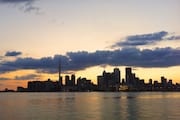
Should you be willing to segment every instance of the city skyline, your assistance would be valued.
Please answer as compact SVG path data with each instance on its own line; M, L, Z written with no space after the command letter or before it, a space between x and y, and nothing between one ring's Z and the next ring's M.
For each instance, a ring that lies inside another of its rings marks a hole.
M96 78L97 84L96 84L91 80L85 77L81 77L81 76L78 77L74 74L69 75L61 76L61 66L59 63L59 71L58 73L59 79L55 81L50 78L44 81L38 81L40 80L31 81L33 80L28 81L26 86L16 86L16 90L6 88L1 92L15 92L13 91L22 92L75 92L80 91L78 92L97 91L117 91L115 92L122 91L179 91L180 89L180 83L176 83L171 79L167 78L164 76L160 76L160 81L149 78L148 82L147 82L143 79L136 76L136 73L132 72L132 68L130 67L126 67L125 70L125 76L121 75L122 71L118 68L114 68L112 72L108 72L104 70L101 75L97 75Z
M96 83L96 75L100 75L103 70L112 71L115 66L120 69L124 69L127 67L132 67L138 77L145 79L145 82L148 82L149 78L160 81L160 76L165 76L177 83L180 83L180 78L179 74L180 68L180 31L179 27L180 15L180 4L179 0L154 0L150 1L136 0L119 1L115 0L84 0L54 0L53 2L49 0L0 0L0 15L3 16L0 21L0 43L0 90L7 88L14 89L18 86L26 86L27 81L41 80L43 81L50 77L54 81L58 80L58 67L59 59L61 59L62 64L61 75L64 76L67 74L75 74L78 76L86 77ZM125 77L125 71L122 71L121 75Z

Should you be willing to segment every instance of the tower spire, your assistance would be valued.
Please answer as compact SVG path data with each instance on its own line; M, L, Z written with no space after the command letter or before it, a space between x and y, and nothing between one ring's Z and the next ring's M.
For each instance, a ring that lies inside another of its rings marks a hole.
M59 61L59 68L58 66L59 70L59 83L61 80L61 58Z
M59 60L58 70L59 68L59 74L58 72L59 76L59 86L62 86L62 82L61 71L61 57Z

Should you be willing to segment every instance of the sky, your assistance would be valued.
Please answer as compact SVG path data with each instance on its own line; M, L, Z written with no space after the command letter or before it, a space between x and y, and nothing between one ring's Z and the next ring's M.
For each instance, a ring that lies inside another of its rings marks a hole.
M58 65L59 59L61 59L63 76L67 74L76 74L77 77L86 77L96 83L97 75L101 75L103 71L112 72L115 67L119 68L122 74L120 78L124 78L125 67L132 67L135 74L139 77L147 82L149 78L160 81L160 76L165 76L168 80L172 79L174 83L180 83L180 26L180 1L178 0L52 0L0 0L0 78L0 90L7 88L12 89L16 89L17 86L22 86L26 87L27 81L34 80L46 80L50 78L55 81L58 80Z

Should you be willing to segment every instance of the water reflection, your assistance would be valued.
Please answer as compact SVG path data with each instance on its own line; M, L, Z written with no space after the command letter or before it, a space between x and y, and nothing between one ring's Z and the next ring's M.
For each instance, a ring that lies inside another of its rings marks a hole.
M110 92L106 93L102 92L98 93L94 92L82 93L77 93L74 92L70 93L1 93L0 100L0 120L10 120L14 119L23 120L30 120L34 119L43 120L47 120L51 119L56 120L62 119L61 120L110 120L108 119L115 120L141 120L162 119L164 120L169 119L178 119L180 116L180 100L179 102L180 97L180 93L164 93L144 92L140 93L122 92L112 93Z

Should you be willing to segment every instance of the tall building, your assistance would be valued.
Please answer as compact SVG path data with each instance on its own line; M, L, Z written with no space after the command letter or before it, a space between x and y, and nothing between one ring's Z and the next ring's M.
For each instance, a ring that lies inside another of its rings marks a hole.
M116 67L112 73L111 73L104 71L103 72L102 76L97 76L97 78L98 86L99 90L108 91L117 91L119 90L120 82L120 70L117 68Z
M104 83L104 77L102 76L97 76L97 82L99 90L104 90L104 86L105 88Z
M145 87L142 85L144 85L143 80L141 80L137 77L136 77L135 73L132 73L132 68L128 67L125 69L126 84L127 85L129 90L136 90L141 89L140 86L141 86Z
M75 80L76 78L74 74L72 75L71 76L71 80L72 86L75 86Z
M71 82L69 76L67 74L65 77L65 86L71 86L70 83Z
M149 84L152 85L152 79L149 79Z
M167 80L163 75L161 78L161 82L163 85L167 84Z
M127 85L131 85L132 83L132 69L131 68L127 68L125 69L126 83Z
M114 71L114 76L115 82L116 84L120 84L121 82L121 76L119 68L115 68Z
M166 88L167 86L167 80L163 75L161 78L161 84L162 88Z

